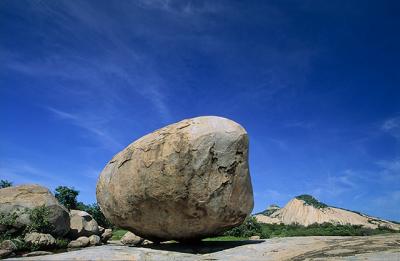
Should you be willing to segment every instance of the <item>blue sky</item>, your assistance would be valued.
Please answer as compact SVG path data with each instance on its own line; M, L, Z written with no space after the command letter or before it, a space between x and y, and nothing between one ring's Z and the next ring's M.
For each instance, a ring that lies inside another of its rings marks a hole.
M0 178L12 180L15 184L40 183L53 189L58 185L73 186L81 192L79 199L88 203L95 202L95 184L101 170L112 156L136 139L167 124L187 118L203 115L218 115L235 120L247 129L250 139L250 166L255 198L255 213L273 203L284 204L297 194L310 193L326 203L394 220L400 220L400 43L400 6L397 1L178 1L169 0L105 1L25 1L1 0L0 9Z

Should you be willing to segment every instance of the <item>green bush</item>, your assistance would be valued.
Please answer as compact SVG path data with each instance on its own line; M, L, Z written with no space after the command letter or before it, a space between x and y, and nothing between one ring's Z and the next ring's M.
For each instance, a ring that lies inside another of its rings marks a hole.
M28 214L30 220L30 224L23 229L17 230L11 234L8 229L7 232L0 234L0 243L4 240L12 240L17 248L17 252L31 251L35 251L40 250L40 246L33 244L29 244L24 241L24 237L26 233L35 232L41 233L50 234L54 231L54 227L49 220L51 214L51 209L44 205L39 207L25 210L21 213ZM13 227L17 218L20 213L14 212L7 214L0 214L0 224L3 225ZM64 238L56 238L56 248L62 249L67 247L69 240Z
M255 217L250 216L246 218L244 222L239 226L231 229L223 233L224 236L232 236L242 238L247 238L253 236L259 236L262 238L268 238L267 234L263 234L262 227L262 225L257 221Z
M319 201L312 196L310 195L305 194L295 197L298 199L304 201L304 204L312 206L316 208L324 208L328 207L328 205Z
M43 204L42 206L27 210L31 223L26 227L25 232L30 232L47 233L51 234L52 233L54 229L54 225L50 223L49 218L51 214L51 210Z
M14 212L10 213L4 214L6 213L0 213L0 225L7 226L14 226L17 218L18 218L18 214L17 212Z
M60 249L62 249L67 248L68 244L69 244L70 240L63 238L56 238L56 247Z
M11 182L7 180L0 180L0 189L3 188L10 187L12 186L12 182Z

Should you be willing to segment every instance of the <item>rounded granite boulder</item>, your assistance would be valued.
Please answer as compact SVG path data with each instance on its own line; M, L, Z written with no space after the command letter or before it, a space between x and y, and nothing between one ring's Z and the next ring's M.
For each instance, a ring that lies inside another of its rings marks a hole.
M210 116L206 116L184 120L160 129L137 140L113 157L111 161L106 165L99 178L97 185L97 199L103 213L116 226L127 229L142 237L155 241L175 239L180 241L193 240L219 234L225 230L240 225L253 208L253 195L248 163L248 136L244 128L235 122L225 118Z
M6 215L17 214L17 217L12 227L21 228L30 225L32 221L30 220L28 210L31 210L37 207L44 206L50 210L50 214L48 218L50 223L54 227L52 234L59 236L64 236L70 231L70 220L68 211L65 207L61 205L48 189L42 186L33 184L29 184L27 185L23 185L4 188L0 190L0 214Z

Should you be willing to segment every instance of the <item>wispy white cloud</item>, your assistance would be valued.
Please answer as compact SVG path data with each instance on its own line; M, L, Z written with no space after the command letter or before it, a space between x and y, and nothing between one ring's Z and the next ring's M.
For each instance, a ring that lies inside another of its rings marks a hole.
M383 131L388 133L393 136L400 141L400 116L396 116L396 117L389 118L384 121L381 127L381 128Z
M57 183L61 185L64 180L55 173L51 173L41 169L34 166L28 162L22 160L16 159L2 159L0 162L0 175L1 179L6 179L12 181L17 185L19 184L38 183L50 186L52 186Z
M95 120L92 118L77 114L74 114L50 107L47 107L48 110L59 118L59 119L68 121L68 122L89 132L96 135L98 139L108 147L114 150L117 148L122 148L122 144L119 142L111 135L106 132L107 127L103 126L109 122L102 120Z
M170 122L171 115L167 99L168 88L160 75L154 67L152 57L142 52L137 51L128 34L136 34L135 27L128 32L124 31L110 14L86 2L60 1L56 3L44 2L32 3L30 6L38 16L49 18L54 22L54 26L49 30L55 30L51 34L51 42L55 41L58 45L50 45L45 54L42 58L28 59L23 55L11 53L8 57L14 58L5 60L2 66L8 69L36 79L43 80L54 85L53 89L61 96L69 95L72 100L84 100L84 106L75 109L83 110L84 115L94 111L102 110L103 117L107 117L123 103L127 102L127 97L141 96L142 100L151 103L148 107L153 109L164 122ZM97 53L91 53L87 43L96 42ZM131 14L126 10L122 10L120 19L130 19ZM79 50L73 47L79 42L83 45ZM49 37L46 35L41 35L45 39ZM36 34L42 34L39 29Z
M393 184L393 182L396 183L400 184L400 158L394 158L396 159L389 160L385 160L379 161L376 163L381 169L379 172L379 177L382 182L389 182Z
M312 183L308 183L306 187L307 192L317 197L324 197L328 196L332 198L338 197L342 195L347 192L356 191L359 187L358 182L360 178L358 174L354 170L348 169L334 175L329 173L326 177L318 181L313 181Z

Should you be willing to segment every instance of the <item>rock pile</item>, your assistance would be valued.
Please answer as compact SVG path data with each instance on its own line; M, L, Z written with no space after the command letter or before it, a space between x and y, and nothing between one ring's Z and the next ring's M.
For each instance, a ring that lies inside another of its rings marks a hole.
M55 237L59 238L64 237L65 242L72 240L67 247L81 247L99 245L108 241L112 235L112 230L101 228L89 213L78 210L71 210L70 212L63 206L56 199L47 188L37 185L23 185L21 186L11 187L0 189L0 218L2 222L0 226L0 233L7 233L11 235L24 235L23 239L4 240L0 245L0 258L13 256L18 249L17 245L23 245L32 246L33 248L50 250L58 246ZM24 232L25 228L30 226L33 222L30 218L29 214L32 209L45 206L48 211L47 220L51 228L49 234L33 232L29 233ZM31 255L47 254L49 252L37 251Z

